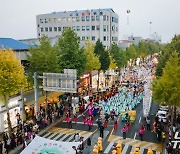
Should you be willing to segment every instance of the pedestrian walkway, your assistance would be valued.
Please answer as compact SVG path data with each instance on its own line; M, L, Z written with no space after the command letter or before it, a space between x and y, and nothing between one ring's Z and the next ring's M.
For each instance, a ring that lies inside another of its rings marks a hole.
M162 144L154 143L143 141L133 139L129 138L123 139L124 138L120 136L110 135L108 139L108 142L110 142L109 145L113 143L117 143L120 139L121 143L124 145L124 149L123 153L124 152L123 154L125 154L125 152L129 150L130 146L131 148L131 149L135 147L137 144L140 148L140 154L144 154L142 153L148 149L148 147L152 147L152 150L158 154L161 152L162 152Z
M74 129L64 128L53 127L53 128L44 133L40 135L42 137L53 140L65 142L72 142L74 141L74 137L75 133L79 133L80 136L84 137L83 139L84 141L91 136L92 136L92 135L94 132L79 130Z

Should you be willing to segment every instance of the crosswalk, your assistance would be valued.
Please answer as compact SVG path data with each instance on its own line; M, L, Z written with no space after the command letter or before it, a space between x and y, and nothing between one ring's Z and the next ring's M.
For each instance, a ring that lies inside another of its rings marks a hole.
M53 127L53 128L42 134L40 136L45 138L57 141L66 142L73 142L74 140L74 135L75 133L79 133L80 136L84 137L83 139L84 141L91 136L92 136L92 135L94 132L79 130L74 129L64 128Z
M132 146L127 144L122 144L122 154L130 154L130 152L134 152L134 151L136 147L136 145ZM102 153L107 154L108 154L112 153L113 149L113 145L116 143L112 142L109 142L105 149L104 148L104 152ZM140 153L138 154L147 154L148 150L149 149L141 148L140 146ZM160 154L162 153L158 151L154 151L154 154Z
M113 148L113 144L118 144L116 143L120 140L123 146L122 153L123 154L130 154L128 153L133 152L136 146L140 147L140 154L146 154L147 152L148 147L152 147L152 149L154 152L154 154L160 154L162 151L162 145L157 143L153 143L144 141L136 140L129 138L124 139L120 136L110 135L110 137L108 139L108 145L107 145L105 150L104 153L111 153L111 151Z

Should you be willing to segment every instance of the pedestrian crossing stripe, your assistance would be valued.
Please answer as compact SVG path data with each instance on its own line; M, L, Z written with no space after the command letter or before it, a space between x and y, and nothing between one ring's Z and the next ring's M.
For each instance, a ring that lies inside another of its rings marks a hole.
M62 141L67 142L74 141L74 135L75 133L79 133L79 135L84 137L84 141L95 133L97 131L92 132L80 130L65 128L61 128L53 127L53 128L49 130L40 136L42 136L42 137L58 141Z
M116 143L120 140L122 144L134 146L138 145L140 148L144 149L148 149L148 147L152 147L152 150L162 152L162 144L154 143L143 141L133 139L129 138L123 139L123 137L112 135L110 135L108 139L109 142L113 142Z
M134 146L126 144L124 144L126 145L122 144L122 152L120 153L125 154L129 154L130 152L134 152L134 151L136 147L137 146ZM109 143L103 153L108 154L112 152L113 150L113 145L116 143L112 142L109 142ZM138 154L142 154L147 153L148 149L142 148L140 146L140 153ZM161 152L152 150L154 151L154 154L161 154Z

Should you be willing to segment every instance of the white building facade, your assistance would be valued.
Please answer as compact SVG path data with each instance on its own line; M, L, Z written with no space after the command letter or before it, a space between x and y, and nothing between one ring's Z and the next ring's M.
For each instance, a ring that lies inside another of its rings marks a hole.
M77 34L80 38L81 42L81 44L84 44L87 39L89 39L93 42L96 42L99 38L102 43L103 43L104 47L109 48L112 42L118 42L118 40L119 16L112 10L114 9L96 9L92 10L80 10L74 11L54 12L46 14L41 14L36 16L37 24L37 35L39 39L42 35L45 35L52 38L61 35L64 29L69 27L73 29Z

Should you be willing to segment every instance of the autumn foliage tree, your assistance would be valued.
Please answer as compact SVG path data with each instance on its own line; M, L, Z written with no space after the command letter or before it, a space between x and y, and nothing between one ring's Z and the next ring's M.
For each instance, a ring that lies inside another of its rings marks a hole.
M8 103L9 105L9 97L12 92L17 91L23 88L26 84L27 83L26 78L24 74L24 67L20 65L20 60L16 58L12 50L8 50L2 49L0 51L0 96L3 103L7 110L7 114L8 130L11 136L12 131L12 127L10 117L9 108Z

